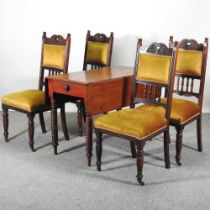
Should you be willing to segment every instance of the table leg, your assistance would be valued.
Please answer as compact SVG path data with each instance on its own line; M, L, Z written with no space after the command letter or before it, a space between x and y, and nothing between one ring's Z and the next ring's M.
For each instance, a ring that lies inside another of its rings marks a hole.
M90 167L91 165L92 149L92 117L90 116L86 116L86 154L88 162L88 166Z
M50 96L51 108L51 124L52 140L52 144L54 148L54 152L55 156L57 154L58 138L58 133L57 118L57 110L55 98L52 96L51 98Z

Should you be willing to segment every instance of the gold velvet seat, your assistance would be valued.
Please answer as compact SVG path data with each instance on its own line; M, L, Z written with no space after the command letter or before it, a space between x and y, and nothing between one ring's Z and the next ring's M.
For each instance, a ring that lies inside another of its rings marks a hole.
M151 115L151 112L146 110L143 105L137 108L139 109L126 109L115 112L109 113L98 118L94 121L95 128L99 128L105 130L109 130L109 131L123 135L127 135L131 137L133 137L139 140L143 140L148 137L147 136L157 132L158 131L167 127L167 121L164 115L158 113L158 110L153 112L155 113ZM154 110L155 109L157 108L153 106Z
M35 151L34 146L34 120L35 114L39 113L39 117L42 131L44 133L46 132L44 120L43 112L50 110L50 106L47 101L48 101L45 95L45 76L54 74L67 73L68 69L69 56L70 44L70 34L68 34L66 39L59 35L53 35L49 39L44 31L42 38L42 47L40 68L39 83L39 88L20 91L6 95L2 97L3 122L4 128L4 137L6 142L10 141L8 140L8 110L10 109L24 113L27 115L28 119L29 145L32 151ZM66 141L69 139L65 116L65 110L64 103L58 104L58 108L61 108L61 117L63 130Z
M185 126L191 122L197 119L197 137L198 151L202 152L202 145L201 122L202 112L203 92L205 80L206 68L208 48L208 39L206 38L204 43L202 44L197 43L197 41L190 39L186 39L182 40L179 44L179 48L177 57L176 68L176 88L174 88L174 93L186 97L179 99L174 97L172 100L170 124L175 127L177 132L176 139L176 161L178 165L181 165L181 158L182 138L182 134ZM187 97L196 98L198 101L194 102L187 100ZM194 84L194 80L199 84L197 90ZM170 37L170 44L173 44L173 37Z
M114 34L111 32L109 37L102 33L97 33L93 35L91 35L91 31L89 30L87 31L85 49L83 65L83 69L84 71L96 69L99 69L103 67L110 67L111 63L112 53ZM82 135L82 125L83 119L85 122L86 116L86 112L84 104L84 102L80 100L77 101L78 112L78 116L79 132L81 137Z
M37 107L41 107L45 105L45 92L41 90L34 90L30 89L32 90L18 91L20 92L13 93L6 95L2 98L2 102L4 105L13 106L19 109L20 109L31 112L32 111L36 109Z
M170 121L175 123L184 124L188 121L192 119L200 114L200 106L197 104L188 100L182 99L174 98L172 99L171 110Z
M200 106L197 104L193 102L187 100L181 99L173 98L171 103L171 107L170 120L172 122L182 124L186 123L187 121L192 119L198 115L200 114ZM159 114L163 116L164 116L165 112L165 110L161 107L157 107L145 105L143 106L138 107L135 109L144 109L145 111L152 112ZM166 103L166 101L164 98L160 100L162 103Z
M130 142L132 157L137 158L136 162L137 164L137 179L140 184L143 185L142 177L143 177L142 173L144 161L144 156L143 152L144 144L160 133L164 133L164 145L165 167L170 169L169 146L169 122L170 106L174 81L174 65L175 55L174 50L161 43L153 43L147 48L141 48L142 40L138 39L136 61L134 73L134 79L132 93L131 104L130 109L124 109L119 111L115 111L99 117L94 120L94 125L97 138L96 139L96 151L97 159L96 163L98 171L101 171L102 140L102 134L105 133L120 137L129 140ZM137 84L142 84L144 88L145 97L137 97L136 91L137 89ZM160 92L164 93L167 97L167 103L165 104L160 102ZM135 109L135 104L141 104L145 104ZM146 52L142 52L141 49L146 49ZM135 153L137 148L137 154ZM154 68L156 72L154 73Z

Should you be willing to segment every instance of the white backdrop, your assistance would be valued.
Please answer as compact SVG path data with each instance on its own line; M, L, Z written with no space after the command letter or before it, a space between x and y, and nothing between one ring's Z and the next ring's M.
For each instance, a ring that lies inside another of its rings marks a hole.
M205 37L210 37L210 11L210 1L206 0L125 0L118 1L110 0L103 1L97 0L32 0L0 0L0 93L0 97L8 93L28 88L37 88L40 59L42 31L46 31L48 35L57 34L65 35L71 32L72 40L70 55L69 72L82 70L85 41L87 30L90 29L93 33L98 32L102 32L108 35L112 30L114 33L114 44L112 61L112 65L122 65L133 66L137 40L138 37L142 37L146 42L157 41L168 42L169 35L173 35L176 40L187 38L193 38L203 42ZM207 64L207 73L204 96L204 103L203 112L210 112L210 94L208 90L210 89L210 70ZM68 106L68 110L74 109L74 106Z

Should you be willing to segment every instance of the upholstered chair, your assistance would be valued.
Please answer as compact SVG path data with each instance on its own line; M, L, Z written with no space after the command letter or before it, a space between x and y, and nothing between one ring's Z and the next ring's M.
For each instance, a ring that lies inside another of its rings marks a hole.
M206 69L207 58L208 48L208 39L206 38L204 42L199 44L196 40L190 39L183 39L179 44L176 67L176 84L174 88L174 95L172 101L170 121L170 125L174 126L177 132L176 137L176 161L178 165L181 165L181 153L183 133L185 126L192 122L196 120L197 126L197 147L199 152L203 151L202 150L202 134L201 130L202 126L202 114L203 94L205 81ZM173 38L171 35L169 44L173 46ZM179 99L176 95L180 95Z
M54 35L50 37L46 37L46 32L44 32L42 38L41 57L39 77L39 84L38 89L32 89L24 90L13 93L3 96L2 101L3 116L4 134L5 141L7 142L9 141L8 134L8 126L9 122L8 115L8 111L9 109L17 111L26 114L28 118L29 145L32 151L35 151L34 146L34 120L35 114L39 114L39 118L41 126L42 132L45 133L46 131L43 114L43 112L50 110L50 106L47 102L47 99L45 95L45 79L44 79L46 75L54 75L62 73L67 73L68 69L69 57L70 46L71 40L70 34L67 34L67 38L64 38L60 35ZM61 118L65 139L68 140L69 138L68 131L66 125L65 112L65 108L64 103L57 106L61 109Z
M94 125L97 138L96 139L96 154L97 158L96 165L98 171L101 171L102 141L102 134L104 133L119 137L130 141L132 157L136 157L137 171L137 179L140 184L144 185L143 179L144 151L144 146L146 142L161 133L164 133L164 147L165 167L170 169L169 144L169 124L170 108L174 79L174 63L176 56L175 50L166 46L165 44L159 43L153 43L147 47L146 46L142 47L142 40L139 38L137 46L136 60L135 64L133 85L131 103L130 108L124 109L119 111L115 111L99 117L94 120ZM142 97L137 97L137 86L140 84L144 86L144 93ZM166 96L167 100L166 104L160 102L161 92ZM136 149L138 153L135 153Z

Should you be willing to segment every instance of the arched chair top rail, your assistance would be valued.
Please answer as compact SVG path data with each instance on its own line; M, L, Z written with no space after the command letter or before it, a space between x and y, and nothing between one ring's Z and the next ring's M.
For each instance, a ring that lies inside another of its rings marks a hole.
M180 41L179 44L179 48L186 50L192 50L203 51L203 44L199 44L196 40L192 39L184 39Z
M154 42L147 46L148 45L143 46L145 45L142 46L142 41L140 38L138 41L138 53L149 53L157 55L160 55L171 56L173 51L171 47L169 49L166 44L162 43L160 43Z
M113 38L113 32L111 32L110 37L107 37L105 34L101 33L97 33L93 35L90 35L90 30L88 30L88 41L101 42L105 43L109 43L110 39Z
M70 35L68 32L67 37L66 39L62 36L61 35L57 35L55 34L50 37L47 37L46 35L46 31L45 33L44 31L43 36L42 38L46 41L43 42L46 44L61 45L66 45L66 40L67 40L70 39Z

